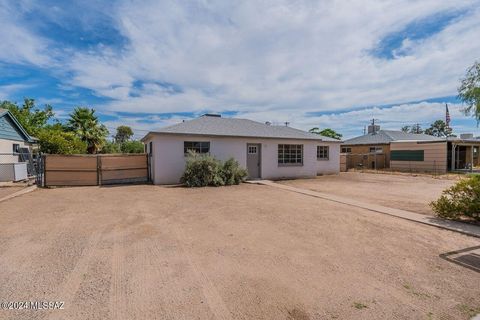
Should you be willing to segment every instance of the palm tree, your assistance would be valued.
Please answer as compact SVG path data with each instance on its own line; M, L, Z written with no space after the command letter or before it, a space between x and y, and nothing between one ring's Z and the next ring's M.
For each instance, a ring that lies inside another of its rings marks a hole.
M68 128L72 131L83 141L87 143L87 152L91 154L96 153L100 150L105 143L108 132L107 128L99 122L98 118L95 114L95 110L87 107L78 107L70 114L70 118L67 123Z

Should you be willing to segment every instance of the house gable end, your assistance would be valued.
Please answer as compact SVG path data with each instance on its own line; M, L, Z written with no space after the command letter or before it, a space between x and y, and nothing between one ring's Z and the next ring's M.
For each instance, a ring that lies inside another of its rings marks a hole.
M11 117L9 113L5 113L4 115L0 116L0 139L20 141L24 141L28 142L32 139L20 128L16 121Z

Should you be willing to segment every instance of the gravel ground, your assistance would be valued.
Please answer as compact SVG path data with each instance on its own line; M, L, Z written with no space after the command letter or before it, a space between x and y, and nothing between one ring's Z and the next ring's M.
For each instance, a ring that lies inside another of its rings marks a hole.
M320 192L349 197L356 200L414 212L429 215L434 215L428 203L439 198L443 190L453 185L458 180L452 179L434 178L430 176L417 175L419 176L403 175L348 172L335 175L320 176L314 179L306 179L279 181L281 183Z
M0 187L0 198L2 198L9 195L14 193L24 188L22 187Z
M480 273L442 259L439 254L480 245L478 239L352 207L265 186L243 184L235 187L191 189L152 186L90 187L43 189L0 203L0 301L65 301L65 310L18 311L0 310L0 319L349 319L467 319L480 309Z

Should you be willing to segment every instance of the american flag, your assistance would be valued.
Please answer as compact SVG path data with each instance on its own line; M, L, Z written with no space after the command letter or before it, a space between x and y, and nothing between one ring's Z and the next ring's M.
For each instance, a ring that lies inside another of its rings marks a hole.
M448 107L448 104L446 104L446 119L445 117L446 121L445 121L448 128L451 120Z

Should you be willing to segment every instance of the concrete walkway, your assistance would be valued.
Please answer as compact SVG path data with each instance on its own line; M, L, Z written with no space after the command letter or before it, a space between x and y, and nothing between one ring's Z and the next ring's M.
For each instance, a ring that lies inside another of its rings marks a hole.
M37 189L37 187L36 185L32 185L24 188L20 190L8 195L4 197L0 198L0 202L2 202L13 198L19 196L33 191Z
M385 214L404 219L448 230L458 232L463 234L480 238L480 227L473 225L460 222L452 221L430 216L420 214L404 210L392 208L374 204L366 203L349 198L328 194L281 184L268 180L252 180L246 182L250 183L264 185L302 194L314 197L336 202L364 209Z

